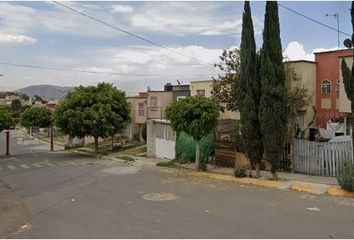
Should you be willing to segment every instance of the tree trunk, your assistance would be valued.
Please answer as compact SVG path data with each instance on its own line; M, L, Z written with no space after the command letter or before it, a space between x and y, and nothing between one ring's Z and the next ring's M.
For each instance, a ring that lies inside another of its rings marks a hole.
M273 171L272 170L273 180L276 181L278 180L278 177L277 170Z
M99 148L98 141L98 137L94 137L95 143L95 153L98 153Z
M198 170L202 169L201 168L200 157L200 147L199 140L194 141L196 142L196 151L195 162Z
M253 168L251 160L249 160L249 170L248 177L251 178L252 178L252 168Z
M352 136L352 161L354 161L354 113L352 109L352 134L351 132Z
M260 178L260 164L258 161L255 166L256 170L256 176L254 177L259 178Z

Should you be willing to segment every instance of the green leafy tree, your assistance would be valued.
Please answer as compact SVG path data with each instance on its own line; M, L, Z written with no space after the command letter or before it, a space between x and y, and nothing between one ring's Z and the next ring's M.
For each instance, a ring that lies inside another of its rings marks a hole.
M211 99L215 101L220 105L221 111L229 110L234 111L239 110L239 106L236 91L238 85L240 74L240 50L236 49L232 50L224 50L222 54L219 58L220 58L220 62L214 66L218 67L224 74L219 74L217 78L213 78L213 84L212 95Z
M265 154L271 165L271 171L273 175L273 179L277 181L277 172L282 155L282 151L286 132L286 122L287 118L286 101L285 78L280 33L278 11L278 4L274 1L266 1L266 9L263 34L263 45L261 51L261 98L260 103L259 118L261 125L261 130Z
M36 107L31 107L33 108L28 108L20 114L20 125L27 128L31 127L35 127L44 128L49 126L52 122L52 113L49 109Z
M26 94L21 94L20 96L22 100L27 101L29 100L29 96Z
M95 152L98 153L98 137L104 138L120 132L126 127L130 120L130 108L126 98L125 93L119 90L111 84L105 83L100 83L96 86L91 86L85 87L81 86L77 87L74 91L69 93L60 103L55 112L55 118L57 126L61 128L64 133L68 134L72 137L78 137L82 138L86 136L92 136L95 140Z
M20 99L14 99L11 103L11 110L14 115L14 116L18 117L19 113L22 111L23 107L21 102Z
M351 112L353 117L354 115L354 55L353 58L352 69L349 68L344 58L342 60L341 67L345 91L348 98L351 102ZM354 43L354 1L352 1L351 12L352 32L352 43ZM354 150L354 134L352 135L353 139L353 152ZM354 122L353 120L352 127L352 131L354 131ZM353 55L354 53L354 47L353 49Z
M204 168L203 164L200 160L200 142L201 138L209 134L213 130L217 127L218 120L219 114L219 109L217 104L213 101L205 97L201 97L193 96L182 99L171 104L166 110L166 116L168 120L170 120L173 130L178 133L184 132L193 137L196 143L196 155L195 159L198 169L202 169Z
M259 119L259 107L261 94L260 89L259 63L259 60L256 53L256 46L254 36L253 24L251 14L250 4L247 0L244 5L241 42L240 53L240 79L237 94L239 98L240 110L241 132L243 141L243 145L247 155L250 160L252 165L256 167L256 177L260 177L260 166L263 155L263 149L262 138Z
M4 130L9 129L13 126L13 119L10 112L5 108L4 107L0 107L0 132Z

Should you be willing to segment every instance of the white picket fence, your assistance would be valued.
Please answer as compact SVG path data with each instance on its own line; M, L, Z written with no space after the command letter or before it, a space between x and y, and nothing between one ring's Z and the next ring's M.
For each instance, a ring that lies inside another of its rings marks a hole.
M349 161L353 162L352 151L352 146L351 142L328 142L324 143L320 142L313 142L305 140L295 139L293 147L293 168L295 172L313 175L326 176L336 176L338 169L344 161Z

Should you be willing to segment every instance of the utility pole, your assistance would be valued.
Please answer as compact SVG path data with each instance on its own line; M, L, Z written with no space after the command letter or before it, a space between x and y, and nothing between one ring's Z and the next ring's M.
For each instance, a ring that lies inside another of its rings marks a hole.
M329 16L331 16L337 19L337 36L338 46L338 50L340 50L340 35L339 20L339 16L338 12L333 13L335 14L326 14L327 18Z

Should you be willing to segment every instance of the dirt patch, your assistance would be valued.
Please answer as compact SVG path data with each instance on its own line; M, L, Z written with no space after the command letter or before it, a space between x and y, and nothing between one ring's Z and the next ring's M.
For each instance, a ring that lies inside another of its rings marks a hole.
M25 204L17 193L7 184L0 180L0 238L7 237L15 234L25 230L29 228L30 218L30 213Z

